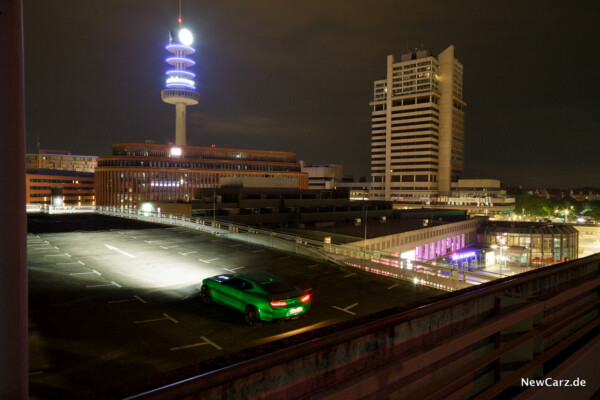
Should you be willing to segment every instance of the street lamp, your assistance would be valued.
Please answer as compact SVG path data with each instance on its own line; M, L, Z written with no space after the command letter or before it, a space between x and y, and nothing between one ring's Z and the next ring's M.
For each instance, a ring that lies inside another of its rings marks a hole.
M500 275L503 276L502 270L503 254L503 249L506 249L510 246L505 246L506 238L507 237L501 236L500 235L496 237L497 241L500 245L491 245L490 247L495 249L499 248L500 250L500 264L499 262L500 268Z

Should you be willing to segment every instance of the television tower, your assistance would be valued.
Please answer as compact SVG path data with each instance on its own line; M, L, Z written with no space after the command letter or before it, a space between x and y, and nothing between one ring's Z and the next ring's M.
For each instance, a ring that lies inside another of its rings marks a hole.
M175 105L176 117L176 127L175 144L181 146L186 146L186 106L198 104L200 94L195 91L195 74L185 69L192 66L196 63L191 59L187 57L194 53L195 49L190 45L193 43L193 36L191 32L182 26L181 3L180 3L178 21L178 29L176 38L174 38L171 31L169 35L169 43L166 47L167 51L173 54L166 59L167 63L175 68L166 71L167 76L165 89L161 91L162 100L167 103Z

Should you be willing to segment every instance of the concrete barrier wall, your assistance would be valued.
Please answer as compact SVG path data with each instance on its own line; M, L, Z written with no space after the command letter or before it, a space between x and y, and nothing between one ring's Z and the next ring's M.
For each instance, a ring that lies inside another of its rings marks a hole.
M414 399L437 398L490 398L497 395L513 397L523 390L520 378L544 378L552 375L552 364L574 366L573 353L589 364L600 353L600 346L592 342L600 328L598 313L600 277L600 254L584 259L556 265L483 285L474 290L466 289L446 295L406 311L396 310L388 315L352 321L352 326L329 327L303 334L301 342L283 341L258 350L255 357L200 376L180 376L181 380L166 387L136 395L131 398L156 399L304 399L409 398ZM588 382L587 387L569 393L571 398L588 398L600 388L600 369L596 368L572 369ZM545 388L547 394L558 393L560 388ZM562 376L570 368L562 368Z

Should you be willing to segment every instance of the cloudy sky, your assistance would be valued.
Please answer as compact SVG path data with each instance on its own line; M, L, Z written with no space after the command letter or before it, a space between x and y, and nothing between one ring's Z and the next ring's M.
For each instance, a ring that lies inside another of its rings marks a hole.
M357 177L370 175L370 107L374 80L385 78L386 56L423 46L437 55L451 44L464 67L464 99L467 103L466 122L465 177L496 178L510 185L569 188L600 185L600 82L598 72L600 41L599 6L593 1L536 1L320 0L286 1L240 0L222 1L182 0L184 24L195 33L197 86L201 96L200 104L188 108L188 145L291 151L308 163L340 163L346 173ZM36 152L38 142L43 149L71 149L74 154L110 155L112 143L152 140L161 143L174 142L174 107L161 101L160 95L165 79L168 33L177 24L178 0L113 0L65 1L24 0L27 151Z

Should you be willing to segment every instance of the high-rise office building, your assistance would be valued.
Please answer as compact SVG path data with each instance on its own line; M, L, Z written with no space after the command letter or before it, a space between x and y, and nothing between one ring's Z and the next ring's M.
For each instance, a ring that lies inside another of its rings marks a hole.
M398 61L390 54L387 59L387 78L374 82L374 97L371 103L372 113L371 176L372 181L371 198L397 201L407 204L422 204L451 195L452 182L457 182L463 170L464 132L464 110L466 103L462 100L463 66L454 56L454 46L451 45L436 57L429 50L419 50L403 53Z

